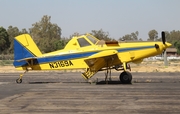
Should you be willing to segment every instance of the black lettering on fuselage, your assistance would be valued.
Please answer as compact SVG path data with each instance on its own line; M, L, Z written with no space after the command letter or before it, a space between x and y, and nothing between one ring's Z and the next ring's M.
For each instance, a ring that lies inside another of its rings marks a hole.
M70 66L69 65L68 61L64 61L64 65L66 66Z
M55 67L54 66L53 63L49 63L49 65L51 69Z
M49 63L49 65L51 69L55 68L64 67L73 66L73 63L69 60L65 60L67 61L61 61L57 62Z
M73 66L73 64L70 60L69 62L69 65L72 66Z
M54 62L55 66L55 68L58 68L58 63L56 62Z
M60 61L61 67L62 67L66 66L64 65L64 61Z

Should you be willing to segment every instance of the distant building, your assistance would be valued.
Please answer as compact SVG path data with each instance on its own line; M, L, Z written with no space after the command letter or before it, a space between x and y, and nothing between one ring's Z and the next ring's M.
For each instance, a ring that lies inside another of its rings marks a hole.
M167 48L166 50L167 56L178 56L177 51L177 49L175 48Z

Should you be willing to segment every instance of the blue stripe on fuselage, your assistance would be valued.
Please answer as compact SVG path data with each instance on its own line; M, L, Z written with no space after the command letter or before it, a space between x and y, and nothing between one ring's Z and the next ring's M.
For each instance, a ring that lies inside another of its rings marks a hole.
M36 59L37 61L36 65L37 64L40 64L45 63L57 61L68 60L76 59L80 58L84 58L92 55L98 52L87 52L85 53L78 53L70 54L60 55L50 56L44 57L40 58L42 57ZM20 66L25 66L27 64L25 60L20 62L15 61L14 64L14 66L17 66L15 67Z
M95 52L90 52L78 53L68 54L62 55L50 56L37 58L37 63L35 64L41 64L51 62L66 60L70 60L74 59L85 58L97 53L101 51L93 51ZM114 50L117 50L119 52L123 52L130 51L139 50L151 48L154 48L154 46L145 46L141 47L129 48L118 49L120 48L116 49ZM24 61L20 62L15 61L14 64L14 66L24 66L28 64Z
M144 46L142 47L130 48L117 49L118 52L123 52L130 51L139 50L151 48L154 48L154 46Z

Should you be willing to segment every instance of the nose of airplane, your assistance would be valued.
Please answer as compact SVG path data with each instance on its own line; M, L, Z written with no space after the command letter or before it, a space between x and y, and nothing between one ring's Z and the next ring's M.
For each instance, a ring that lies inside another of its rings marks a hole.
M167 43L163 44L163 49L165 49L171 46L173 44L166 42Z
M173 44L166 42L165 44L167 48L171 46Z

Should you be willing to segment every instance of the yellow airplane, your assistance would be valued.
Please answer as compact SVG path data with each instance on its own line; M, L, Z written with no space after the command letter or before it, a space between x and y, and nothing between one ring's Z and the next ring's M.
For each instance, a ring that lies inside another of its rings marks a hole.
M22 83L22 78L24 73L30 70L55 70L76 69L83 69L86 71L82 75L86 80L90 78L94 75L99 71L106 70L105 79L107 82L107 78L110 74L111 69L123 70L119 77L120 81L125 84L127 83L131 83L132 77L131 73L127 70L131 70L128 64L129 62L140 63L145 58L161 54L167 48L171 46L171 44L165 41L165 34L166 33L162 32L162 42L132 42L126 43L128 42L107 41L99 40L93 36L89 34L82 35L73 37L67 44L64 49L48 53L42 54L32 39L30 35L26 34L20 35L14 38L14 65L16 69L21 70L26 70L23 74L20 74L20 77L15 81L18 83Z

